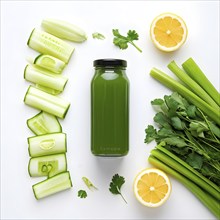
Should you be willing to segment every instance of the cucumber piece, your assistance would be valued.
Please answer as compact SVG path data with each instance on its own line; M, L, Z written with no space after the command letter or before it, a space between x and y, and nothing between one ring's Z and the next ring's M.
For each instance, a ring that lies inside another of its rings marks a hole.
M56 155L43 156L29 159L29 163L28 167L29 175L32 177L46 176L51 177L59 173L67 171L67 163L65 154L54 154Z
M66 65L63 61L52 56L44 54L41 54L35 58L33 64L37 65L38 66L46 69L52 72L57 74L61 74Z
M54 194L70 188L72 187L72 183L70 175L71 174L67 171L56 175L50 178L36 184L32 186L33 191L36 199L38 200L43 198Z
M35 84L35 87L45 92L49 93L53 95L57 95L61 93L61 91L55 90L41 85L37 84Z
M28 145L29 155L32 157L36 157L49 155L61 153L65 153L67 151L66 142L66 134L64 133L54 133L50 134L46 134L37 136L33 136L28 138Z
M33 86L29 86L29 87L25 95L24 100L25 104L35 108L46 112L61 118L65 118L65 116L70 106L70 103L63 99L59 97L55 96L36 88Z
M43 69L36 66L27 65L25 68L24 73L24 78L28 81L44 86L58 91L63 91L68 80L67 78L62 76L53 74L53 73Z
M62 40L57 37L54 36L39 29L34 29L31 34L28 40L27 45L31 48L43 54L47 54L55 57L65 62L66 63L68 63L70 59L72 54L74 51L74 47Z
M58 120L55 116L45 112L42 111L33 117L27 120L27 125L32 132L37 135L39 135L51 133L62 132L62 128Z
M84 30L75 25L61 20L53 19L49 19L47 18L42 21L41 25L44 29L45 31L58 37L64 39L69 40L75 42L82 42L86 40L87 40L87 36Z

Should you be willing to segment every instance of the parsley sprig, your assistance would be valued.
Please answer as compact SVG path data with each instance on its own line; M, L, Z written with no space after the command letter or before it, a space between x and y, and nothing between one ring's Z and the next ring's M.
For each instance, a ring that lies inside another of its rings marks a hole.
M125 202L127 203L127 202L123 196L121 192L121 188L122 186L125 182L125 181L124 177L120 176L117 174L115 174L112 179L112 182L110 183L110 187L109 189L111 193L116 195L120 195Z
M142 52L142 50L132 41L140 39L139 38L139 36L135 30L129 30L127 34L127 37L124 36L120 34L118 29L113 29L112 31L114 36L115 36L113 40L113 43L121 49L127 49L128 47L128 43L129 43L135 47L139 52Z

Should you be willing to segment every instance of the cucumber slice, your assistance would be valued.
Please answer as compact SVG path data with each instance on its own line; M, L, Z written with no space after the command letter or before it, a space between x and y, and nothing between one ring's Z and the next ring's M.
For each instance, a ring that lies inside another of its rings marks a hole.
M66 63L68 63L70 59L72 54L74 51L74 47L73 47L69 44L59 38L54 36L39 29L34 29L31 34L28 40L27 45L31 48L43 54L47 54L55 57L65 62Z
M28 81L44 86L58 91L63 91L68 80L67 78L62 76L53 74L53 73L43 69L36 66L27 65L25 68L24 73L24 78Z
M51 133L53 134L48 134L30 137L28 139L28 145L29 155L32 157L36 157L49 155L61 153L65 153L67 151L66 144L66 134L64 133Z
M27 120L27 124L29 128L34 134L38 135L47 134L51 133L62 132L62 128L58 120L55 116L45 112L42 111L33 117Z
M36 88L33 86L29 86L29 87L25 95L24 100L25 104L35 108L46 112L61 118L65 118L65 116L70 106L70 103L61 98L47 93L41 90Z
M37 84L35 84L35 87L45 92L49 93L53 95L57 95L61 93L61 91L55 90L41 85Z
M65 154L54 154L56 155L43 156L29 159L29 163L28 167L29 175L32 177L46 176L51 177L59 173L67 171L67 163Z
M51 19L47 18L42 21L42 24L41 24L45 31L58 37L64 39L69 40L75 42L82 42L86 40L87 38L87 36L84 30L73 24L60 20L55 19Z
M70 188L72 187L72 183L70 175L71 174L67 171L56 175L50 178L36 184L32 186L35 197L38 200L43 198L54 194Z
M38 66L46 69L52 72L57 74L61 74L66 65L63 61L52 56L43 54L40 54L40 55L36 57L33 63Z

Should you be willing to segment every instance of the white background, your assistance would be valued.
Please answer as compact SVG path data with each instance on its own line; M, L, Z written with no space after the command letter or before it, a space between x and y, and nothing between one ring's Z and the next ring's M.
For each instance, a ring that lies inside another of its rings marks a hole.
M155 113L151 108L150 101L155 98L170 94L170 91L149 76L149 72L152 67L156 67L170 74L166 66L174 58L179 65L192 56L205 72L212 83L219 89L219 1L188 1L184 2L164 1L115 1L107 2L83 1L79 2L71 1L22 1L1 1L1 8L1 219L8 219L164 219L214 219L214 217L206 207L190 192L181 184L171 177L172 185L172 194L168 201L161 207L154 209L145 207L138 203L133 195L132 186L135 175L144 168L152 166L147 162L150 150L155 146L155 142L148 145L144 144L146 125L153 123L152 119ZM30 178L27 171L29 157L26 138L33 135L26 126L26 120L39 112L23 104L23 98L27 89L30 84L23 79L23 70L27 63L26 57L38 54L25 45L32 29L40 26L42 19L47 17L61 19L77 24L87 32L88 40L82 44L73 44L76 49L69 64L64 73L69 79L68 83L62 96L71 102L71 107L65 119L61 122L63 131L67 133L68 141L68 168L71 174L73 185L72 189L39 201L35 200L31 186L43 179L39 178ZM95 158L90 151L90 82L93 75L93 60L98 58L119 58L126 59L128 63L127 74L130 80L130 153L122 159ZM176 52L167 54L159 51L154 47L149 37L149 29L152 19L159 14L167 11L176 13L184 18L189 30L188 38L184 46ZM112 28L118 28L123 35L130 29L134 29L141 35L137 45L144 50L140 53L131 46L123 52L112 44L113 37L111 32ZM118 196L114 196L109 192L108 187L112 177L116 173L125 176L126 182L121 190L128 201L128 205ZM84 199L77 198L77 190L86 189L81 179L82 176L87 176L100 189L95 192L88 191L88 197ZM103 33L107 38L103 41L92 39L91 34L96 31Z

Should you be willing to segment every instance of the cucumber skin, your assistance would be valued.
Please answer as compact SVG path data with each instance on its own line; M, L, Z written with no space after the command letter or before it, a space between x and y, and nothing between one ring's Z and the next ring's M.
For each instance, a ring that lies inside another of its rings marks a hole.
M35 177L37 176L32 176L30 172L30 163L32 158L29 159L28 168L28 172L30 177ZM66 154L64 153L60 153L64 155L66 161L65 168L67 170L68 166L67 165L67 161ZM61 174L59 173L56 174L52 176L49 176L45 175L43 176L48 176L46 177L50 178L57 175L57 174ZM50 154L52 155L46 155L48 156L59 155L61 154ZM42 157L46 157L44 156L39 156ZM67 171L63 171L63 172L67 172Z
M29 126L28 121L36 117L42 113L44 111L40 111L40 112L31 118L26 121L27 126L35 135L39 136L39 134L36 134ZM58 119L57 119L60 129L61 130L55 133L62 133L62 127ZM54 133L56 132L51 132ZM52 133L47 133L50 134Z
M25 76L26 70L28 66L28 63L25 67L23 75L24 80L25 78Z
M27 45L29 45L30 40L35 30L35 28L32 30L27 42Z
M29 148L30 144L29 139L35 137L44 136L45 134L36 136L29 137L27 138L28 146L28 152L30 157L34 158L42 156L47 156L56 154L60 154L61 152L59 153L54 153L42 155L36 156L31 156L30 147ZM66 134L64 133L62 134L65 134L65 145L64 143L65 147L65 152L63 152L62 153L66 153L67 151L67 143ZM61 132L56 132L54 133L49 133L52 134L56 134Z
M68 173L70 183L70 187L72 187L73 186L69 171L65 171L67 172L64 172L57 174L50 178L52 178L56 177L56 176L61 174L64 173ZM41 199L39 198L38 198L34 190L34 186L35 186L44 182L48 180L49 178L41 182L34 184L32 187L33 192L36 199L37 200Z

